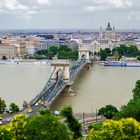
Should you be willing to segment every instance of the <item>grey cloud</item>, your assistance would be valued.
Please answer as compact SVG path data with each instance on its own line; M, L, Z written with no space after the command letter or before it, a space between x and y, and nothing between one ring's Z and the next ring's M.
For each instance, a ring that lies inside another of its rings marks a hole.
M104 26L109 21L115 26L119 28L134 28L133 23L135 24L135 28L140 28L140 23L138 14L140 13L140 7L139 0L84 0L48 0L51 2L48 4L40 4L35 0L16 0L21 4L28 8L26 9L15 9L11 10L7 8L4 4L5 4L5 0L0 0L0 21L1 19L0 27L3 28L99 28L100 26ZM11 24L3 24L2 22L6 22ZM17 25L17 20L19 20L19 25ZM115 2L120 1L120 4ZM133 11L133 14L129 14L132 13ZM4 11L6 12L1 12ZM132 19L134 20L129 20Z

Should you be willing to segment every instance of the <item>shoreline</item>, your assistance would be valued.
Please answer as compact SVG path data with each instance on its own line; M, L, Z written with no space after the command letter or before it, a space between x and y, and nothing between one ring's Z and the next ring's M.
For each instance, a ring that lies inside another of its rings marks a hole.
M19 61L21 60L1 60L0 63L0 65L45 65L43 66L50 65L51 64L51 60L42 60L44 61L40 60L42 61L36 60L38 61L34 60L35 61L26 60L28 61L24 60Z

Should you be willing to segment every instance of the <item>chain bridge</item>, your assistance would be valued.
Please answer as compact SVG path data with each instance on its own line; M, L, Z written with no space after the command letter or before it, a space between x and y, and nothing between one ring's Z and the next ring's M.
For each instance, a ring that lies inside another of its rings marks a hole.
M51 105L62 92L63 91L67 88L68 88L73 84L75 79L80 71L86 66L89 66L90 62L89 55L89 49L86 47L80 47L79 50L79 59L73 63L72 63L68 60L53 60L51 64L52 68L52 72L49 79L48 80L41 92L29 102L28 107L24 108L20 113L27 114L28 116L32 116L38 112L38 110L42 110L46 108L46 107L50 107ZM12 118L14 115L12 115L4 118L5 120L8 119Z

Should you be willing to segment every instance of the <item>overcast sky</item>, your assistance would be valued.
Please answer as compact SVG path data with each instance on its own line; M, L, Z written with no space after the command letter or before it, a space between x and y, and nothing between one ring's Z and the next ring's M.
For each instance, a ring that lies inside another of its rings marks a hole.
M60 29L66 28L83 29L87 28L94 29L98 29L102 26L104 28L106 27L108 20L111 24L111 25L116 27L116 29L140 29L140 0L0 0L0 29L51 29L62 28Z

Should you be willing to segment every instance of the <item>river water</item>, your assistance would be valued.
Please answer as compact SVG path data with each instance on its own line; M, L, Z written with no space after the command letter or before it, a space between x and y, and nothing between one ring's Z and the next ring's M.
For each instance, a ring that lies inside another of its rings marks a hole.
M119 109L123 105L127 103L132 97L132 92L131 92L135 85L136 80L140 79L140 68L128 67L127 68L123 67L107 67L95 65L89 70L83 69L77 78L73 86L72 87L75 92L75 96L68 97L60 95L53 105L50 107L54 110L59 110L65 106L72 105L74 112L94 112L103 106L109 104L116 105ZM8 105L12 102L14 102L21 106L23 101L23 100L30 101L33 97L39 93L45 84L50 75L51 71L51 66L29 65L0 65L0 97L5 100Z

